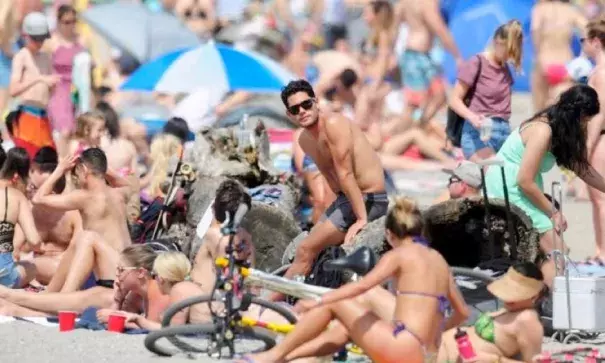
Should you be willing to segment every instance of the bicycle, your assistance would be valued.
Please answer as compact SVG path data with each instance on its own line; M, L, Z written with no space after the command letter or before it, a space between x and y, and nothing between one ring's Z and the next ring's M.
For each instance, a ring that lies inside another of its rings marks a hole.
M275 333L287 334L293 329L297 319L289 310L282 306L254 296L250 292L240 293L250 286L260 287L305 299L319 297L332 289L307 284L250 268L246 262L235 258L231 236L227 250L227 257L216 259L217 277L212 294L189 298L173 305L166 310L162 323L163 329L149 333L145 340L145 345L147 349L161 356L170 356L174 353L155 344L158 340L165 337L174 345L182 351L197 353L207 353L211 356L221 358L224 348L228 348L230 354L225 358L233 358L235 354L234 339L240 337L258 339L263 343L263 350L271 349L275 344ZM369 248L361 248L352 254L337 260L326 262L325 269L348 270L357 275L364 275L376 264L377 258ZM213 319L211 323L194 324L175 326L169 326L173 316L182 309L199 303L208 303ZM278 324L268 323L241 315L253 304L271 310L283 317L289 324ZM206 349L199 349L177 337L177 335L197 335L204 334L209 335L210 347ZM213 303L219 303L225 306L223 314L219 316L212 308ZM360 350L354 347L347 350L361 355ZM223 293L217 294L219 286Z

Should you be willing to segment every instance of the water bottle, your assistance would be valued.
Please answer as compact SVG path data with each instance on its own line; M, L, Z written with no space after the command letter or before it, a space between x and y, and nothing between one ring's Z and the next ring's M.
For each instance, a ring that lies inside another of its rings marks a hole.
M476 355L467 333L459 328L457 328L457 331L454 337L456 341L459 353L460 356L464 359L471 359L477 356Z
M492 118L488 117L484 117L486 118L483 118L482 123L480 129L480 139L484 142L486 142L490 140L492 132L493 126L493 122Z

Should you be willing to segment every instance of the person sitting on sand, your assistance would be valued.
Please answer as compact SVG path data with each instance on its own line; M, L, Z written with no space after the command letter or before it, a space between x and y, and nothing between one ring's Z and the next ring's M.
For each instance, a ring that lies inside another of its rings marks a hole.
M36 281L43 285L47 285L55 273L63 255L76 234L82 231L82 219L78 211L60 211L38 205L31 208L37 230L41 238L42 243L37 247L33 248L25 242L25 237L19 225L15 231L14 244L22 246L19 251L15 250L15 254L21 251L22 259L30 261L36 266ZM35 155L29 174L28 197L32 198L39 188L50 176L57 166L58 158L56 151L49 147L43 147ZM62 194L66 184L64 176L58 180L53 189L52 194Z
M504 308L498 311L490 313L482 313L472 328L465 329L479 361L492 362L532 362L533 358L541 352L544 332L540 317L535 308L544 288L543 275L539 268L534 264L526 262L520 262L509 268L506 274L487 286L488 291L504 303ZM438 362L454 362L459 361L459 353L455 339L456 329L451 329L443 334L442 341L438 357Z
M203 241L195 257L193 270L191 272L191 279L202 286L204 293L210 293L215 282L216 271L215 262L216 258L225 256L225 251L229 240L229 236L223 236L221 232L221 227L228 215L231 221L241 203L246 204L250 209L251 205L251 198L244 188L242 184L235 180L231 179L227 179L220 184L216 191L214 200L212 206L212 219L203 237ZM254 266L254 252L251 235L244 228L240 227L234 239L234 243L239 257L247 259L251 266Z
M118 257L120 264L116 264L117 268L116 274L117 280L114 286L98 285L82 291L66 292L48 292L38 293L22 290L8 289L0 286L0 315L13 316L42 316L55 315L60 311L67 310L79 313L90 307L115 310L126 309L126 305L135 305L140 309L142 300L140 296L135 293L130 294L134 280L136 284L136 272L147 271L152 269L156 254L154 250L148 244L127 246ZM168 299L163 297L157 286L153 285L148 291L146 298L148 316L159 320L159 314L167 308ZM131 307L135 311L141 311Z
M71 156L63 159L47 180L42 184L32 199L33 206L42 206L61 211L79 211L82 217L83 231L77 234L62 260L48 287L49 291L71 292L80 289L93 270L98 284L111 288L114 282L119 253L131 243L126 221L126 203L132 189L128 181L107 168L107 158L100 148L88 148L79 157ZM73 169L81 188L61 195L52 194L52 190L59 179Z
M154 261L152 270L142 274L129 274L123 273L118 278L120 289L124 289L128 285L133 293L137 293L144 298L148 296L148 291L160 291L163 299L168 301L166 307L191 297L204 294L199 285L188 280L191 269L191 264L188 258L181 252L163 252L158 254ZM173 317L171 325L184 324L188 322L195 323L210 321L207 304L197 304L182 310ZM152 318L138 312L119 311L127 316L127 322L138 328L150 330L156 330L161 328L161 320L163 316L163 311ZM105 322L110 314L116 312L110 309L97 311L98 320ZM126 279L133 275L137 277L130 282Z
M382 256L377 266L361 279L326 294L316 301L305 300L298 303L307 311L298 322L295 329L286 336L282 342L269 351L243 358L248 362L282 362L308 356L321 356L329 354L351 340L360 347L372 361L400 363L402 357L406 357L406 362L424 362L435 356L439 348L439 339L443 331L456 326L464 321L468 315L468 309L445 260L440 254L429 248L425 239L421 237L422 227L422 216L415 203L405 198L398 198L386 216L385 231L386 239L393 249ZM394 295L385 293L383 304L390 304L389 314L378 314L353 298L377 288L391 278L396 291ZM341 325L341 329L328 329L333 319ZM446 316L452 307L454 312L450 317Z
M25 186L29 171L29 157L26 150L18 147L8 151L6 160L0 170L0 191L0 197L2 208L0 212L3 218L0 222L0 285L12 288L26 287L36 276L35 266L28 262L19 262L18 252L20 248L19 241L15 245L14 238L16 226L19 225L28 243L33 246L38 246L41 242L28 201L24 194Z

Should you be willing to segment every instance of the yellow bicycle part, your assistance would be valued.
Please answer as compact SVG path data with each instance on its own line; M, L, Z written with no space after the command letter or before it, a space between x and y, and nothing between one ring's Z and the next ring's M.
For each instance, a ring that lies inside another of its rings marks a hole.
M241 322L243 326L258 327L264 328L280 334L288 334L294 329L295 325L291 324L283 324L267 323L260 321L247 317L242 317Z
M225 268L229 266L229 262L227 258L223 257L220 257L215 260L215 265L222 268ZM239 272L240 270L240 274L244 277L248 277L250 272L250 270L249 269L244 267L240 267Z

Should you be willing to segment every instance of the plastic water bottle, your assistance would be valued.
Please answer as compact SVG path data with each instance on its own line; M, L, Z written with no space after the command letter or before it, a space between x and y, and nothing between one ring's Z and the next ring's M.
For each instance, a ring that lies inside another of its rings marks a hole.
M456 341L459 353L460 356L464 359L471 359L477 356L476 355L467 333L459 328L457 328L457 331L454 337Z
M490 140L492 133L493 126L493 122L492 118L488 117L484 117L480 129L480 139L484 142L486 142Z

